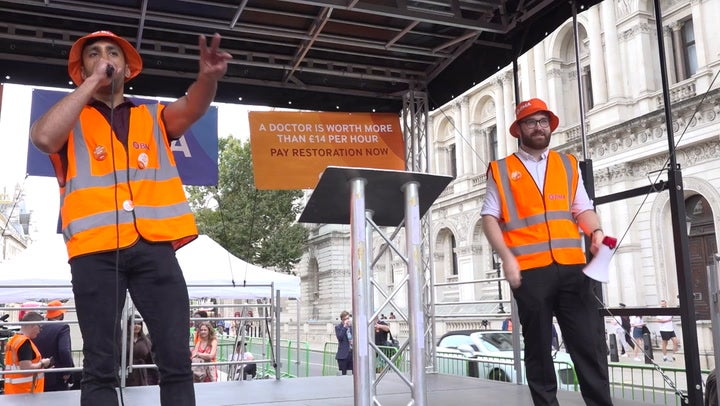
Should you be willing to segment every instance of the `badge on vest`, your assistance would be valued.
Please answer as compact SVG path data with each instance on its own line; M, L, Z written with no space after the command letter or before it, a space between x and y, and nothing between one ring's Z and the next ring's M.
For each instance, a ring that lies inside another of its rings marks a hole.
M522 176L520 171L512 171L510 175L511 180L516 181L520 179L521 177Z
M134 205L133 201L128 199L123 202L123 210L127 212L130 212L134 210Z
M137 160L138 162L138 168L141 169L145 169L147 166L149 159L148 155L145 153L140 153Z
M103 161L107 156L107 152L105 147L101 145L99 145L94 148L93 154L95 159L99 161Z

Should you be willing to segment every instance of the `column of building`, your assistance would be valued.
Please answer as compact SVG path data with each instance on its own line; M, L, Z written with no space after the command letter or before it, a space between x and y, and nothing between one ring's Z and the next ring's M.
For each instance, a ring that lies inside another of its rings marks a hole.
M620 57L618 38L617 22L614 2L601 2L600 6L602 18L602 26L604 33L605 43L605 60L608 62L606 67L607 83L607 95L610 101L624 97L624 78L622 72L622 61Z
M681 53L683 48L682 29L682 22L675 21L669 25L672 33L672 48L676 50ZM686 69L684 62L684 58L679 55L674 58L676 75L676 81L681 81L687 78L687 74Z
M516 144L511 141L515 139L509 134L509 128L515 117L515 104L520 101L515 101L514 90L514 84L512 71L505 71L501 76L503 84L504 102L504 120L503 127L507 129L502 136L499 136L499 140L504 140L508 143L504 144L504 149L499 156L504 156L517 151Z
M635 114L655 110L657 106L653 98L641 97L655 92L660 88L659 61L657 57L657 41L654 35L654 16L644 12L635 12L632 17L624 20L620 28L621 32L620 36L625 43L625 50L628 56L631 56L629 68L626 73L629 77L629 92L631 97L639 98Z
M589 43L589 48L592 90L593 100L595 105L600 105L607 102L607 90L604 57L601 34L600 21L598 6L594 6L587 10L588 25L587 32ZM589 110L590 106L586 106L586 111Z
M546 74L547 80L548 96L546 101L549 106L554 109L555 113L561 116L561 127L567 127L568 123L569 117L562 117L564 113L564 96L562 74L562 61L557 58L552 58L546 63L547 69Z
M505 112L503 107L505 102L505 95L503 82L498 74L494 80L495 107L497 135L498 151L498 157L501 157L507 154L507 142L508 130L505 124Z
M518 62L520 74L520 95L521 99L527 99L535 96L535 88L534 75L533 73L535 68L534 63L534 59L532 56L533 51L532 49L527 52L518 58Z
M465 138L465 136L462 131L462 123L466 114L463 111L462 102L456 101L454 105L453 114L453 126L452 130L454 134L455 146L455 160L456 164L457 178L462 177L465 173L465 163L463 158L465 149L467 149Z
M662 34L663 36L663 42L666 54L666 68L668 76L668 80L670 84L676 83L678 79L675 70L675 50L673 46L673 30L668 26L664 26Z
M547 91L547 84L545 46L544 40L534 47L533 50L535 81L535 93L533 97L536 97L542 100L547 101L548 96Z
M470 176L478 172L474 164L477 161L473 158L475 154L474 149L473 136L470 129L470 123L471 119L469 109L469 103L470 99L469 96L463 96L460 101L461 117L461 127L464 147L462 157L464 170L463 175Z

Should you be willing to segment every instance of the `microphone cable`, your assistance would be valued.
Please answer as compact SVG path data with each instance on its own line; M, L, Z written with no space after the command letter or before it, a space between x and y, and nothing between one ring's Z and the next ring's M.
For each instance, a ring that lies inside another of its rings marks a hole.
M115 308L113 326L113 341L115 341L118 337L119 316L120 312L119 305L120 298L119 287L120 236L119 223L118 186L118 178L115 160L115 150L114 145L116 136L114 133L114 119L115 105L114 100L115 86L115 82L112 76L115 68L111 65L106 65L106 73L111 79L110 115L109 124L110 125L109 136L110 147L114 185L115 227L116 240L115 255ZM124 405L124 398L121 383L120 373L125 373L125 371L121 371L119 367L121 365L118 344L120 343L113 342L113 364L113 368L118 367L118 372L115 377L119 395L120 405ZM128 170L125 170L129 177Z

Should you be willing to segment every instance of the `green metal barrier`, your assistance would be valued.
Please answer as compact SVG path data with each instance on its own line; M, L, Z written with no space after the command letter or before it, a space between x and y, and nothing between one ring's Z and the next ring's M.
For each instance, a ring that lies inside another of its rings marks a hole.
M301 377L308 377L310 373L310 348L308 342L299 342L299 353L298 350L298 342L290 340L288 344L287 371L290 374L294 374Z
M652 365L628 363L611 363L609 365L609 373L611 385L611 393L613 397L640 401L649 404L674 405L678 406L682 404L681 399L665 380L660 372ZM681 367L661 366L663 372L682 393L686 393L686 369ZM710 370L703 368L702 373L704 382Z
M300 342L300 365L298 368L297 343L289 340L281 340L280 345L280 353L274 356L278 363L282 365L281 378L289 378L296 377L299 369L299 376L309 376L309 362L310 358L309 349L309 344L306 342ZM245 337L247 351L253 354L256 359L270 359L275 351L275 345L269 341L266 337ZM235 350L236 338L224 336L218 339L217 361L230 361ZM270 363L258 363L258 377L269 378L274 378L276 375L275 367ZM231 377L231 371L234 371L234 366L223 367Z
M438 353L437 360L437 368L439 373L444 374L473 377L482 379L506 382L515 382L516 376L514 365L514 361L512 357L493 356L482 356L474 358L468 358L463 355L450 352ZM560 390L578 391L579 387L574 366L566 362L554 360L554 364L558 379L557 385ZM524 374L523 370L523 383L526 383Z
M324 376L332 376L337 375L338 371L338 366L335 357L337 353L338 343L336 342L326 342L324 345L323 355L322 374Z
M682 401L660 372L652 365L629 363L610 363L609 364L609 374L612 398L639 401L645 404L682 406ZM483 379L506 380L512 381L513 376L508 376L507 371L514 367L512 359L506 359L486 357L471 359L459 354L445 353L437 356L436 364L438 373L450 375L476 377ZM566 376L561 376L557 387L562 390L580 391L575 369L568 363L561 361L556 361L558 371L566 371ZM682 393L686 393L685 368L661 365L663 372L668 378ZM702 369L703 381L705 381L710 370Z
M393 363L401 372L405 372L409 371L409 364L405 360L409 358L405 356L405 353L401 353L394 359ZM398 353L398 348L389 346L378 346L379 350L389 359L392 360ZM377 369L385 367L385 360L378 356Z

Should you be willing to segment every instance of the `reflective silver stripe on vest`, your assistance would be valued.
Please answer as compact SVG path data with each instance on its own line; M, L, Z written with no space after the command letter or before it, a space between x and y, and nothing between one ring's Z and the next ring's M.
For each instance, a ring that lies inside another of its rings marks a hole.
M517 219L500 224L501 230L506 231L511 231L543 223L547 220L573 220L572 213L568 211L549 211L544 214L540 214L527 217L523 219Z
M563 153L557 153L561 159L562 162L565 169L567 180L568 189L569 207L571 207L574 199L574 194L572 189L574 168L571 161L569 156Z
M132 224L134 221L133 213L124 211L120 208L117 212L117 219L115 210L99 213L74 220L69 222L67 226L63 228L62 233L67 242L72 236L80 232L100 226L112 224L126 224Z
M549 242L541 242L513 247L510 248L511 252L516 256L522 255L533 254L543 252L549 252L551 249ZM573 248L581 248L581 243L580 239L572 238L559 238L557 239L553 239L552 244L552 249Z
M510 185L509 176L507 165L507 158L504 158L498 161L498 171L501 184L504 191L504 195L506 199L505 203L507 207L508 213L508 217L506 220L507 223L512 223L518 220L519 216L517 210L517 206L514 199L514 196L511 191L512 190Z
M5 378L5 383L15 384L19 384L30 383L37 379L41 378L45 378L43 373L38 373L36 374L32 374L28 376L21 377L15 378Z
M76 122L73 133L73 144L75 148L75 154L76 176L67 181L62 199L75 191L97 187L111 187L116 186L116 181L123 182L129 177L130 181L140 181L144 180L163 181L179 178L177 168L172 163L168 151L165 147L165 134L161 131L158 116L158 104L146 105L152 117L153 136L157 149L159 168L134 169L118 169L113 173L100 176L91 176L91 164L92 154L83 136L82 126L80 120ZM140 218L159 219L176 217L185 214L191 213L189 206L186 201L173 205L156 207L136 206L134 212L127 212L118 207L117 214L117 220L115 210L98 213L68 222L62 233L67 241L77 233L101 226L108 225L133 223L134 215ZM111 155L107 159L114 159Z

